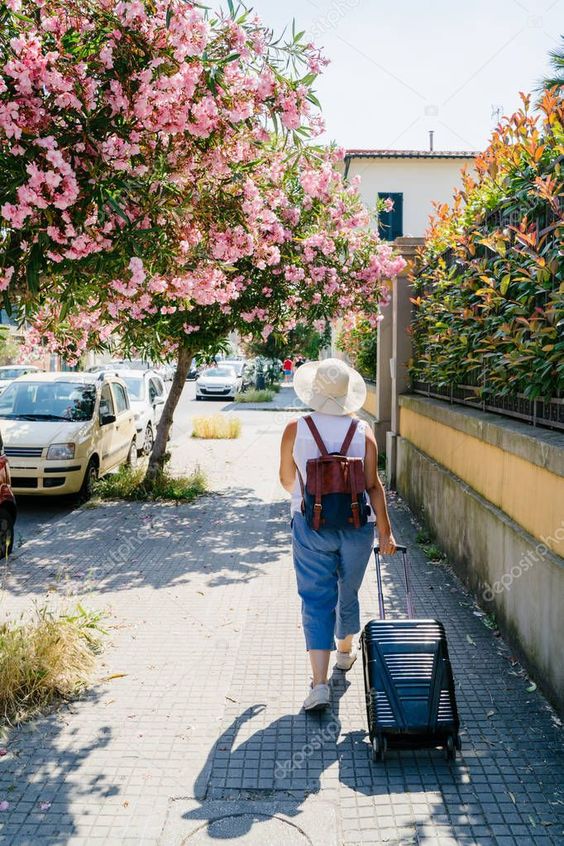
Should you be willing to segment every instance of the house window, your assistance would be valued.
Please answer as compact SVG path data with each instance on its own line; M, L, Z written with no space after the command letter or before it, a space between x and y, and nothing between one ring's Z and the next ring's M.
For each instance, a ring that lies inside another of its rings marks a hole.
M403 193L378 192L378 200L384 200L389 197L394 203L392 211L388 212L383 211L379 213L378 220L378 229L379 235L382 240L391 241L403 235Z

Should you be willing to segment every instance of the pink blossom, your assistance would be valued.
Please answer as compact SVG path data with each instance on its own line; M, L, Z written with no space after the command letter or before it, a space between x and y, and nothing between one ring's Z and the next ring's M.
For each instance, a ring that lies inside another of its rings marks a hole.
M113 66L113 50L111 44L104 44L100 50L99 55L100 60L106 69L111 69Z
M14 273L14 266L10 266L1 271L0 269L0 291L4 291L8 288Z

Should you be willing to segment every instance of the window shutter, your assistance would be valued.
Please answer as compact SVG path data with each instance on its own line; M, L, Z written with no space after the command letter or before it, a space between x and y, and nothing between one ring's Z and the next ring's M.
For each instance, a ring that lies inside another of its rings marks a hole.
M380 211L378 218L378 231L379 235L382 240L391 241L403 235L403 193L379 192L377 198L382 200L389 198L393 201L394 206L391 212Z

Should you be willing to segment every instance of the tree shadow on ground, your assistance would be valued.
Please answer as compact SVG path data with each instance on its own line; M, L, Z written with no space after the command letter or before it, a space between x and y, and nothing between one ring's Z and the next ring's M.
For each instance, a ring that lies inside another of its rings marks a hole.
M110 745L113 736L110 726L87 724L67 730L66 723L78 709L96 707L101 694L92 690L78 702L68 704L34 720L7 731L2 742L7 751L0 768L0 798L10 804L2 816L2 840L20 846L36 846L40 844L63 846L77 832L71 804L83 801L87 807L86 814L95 817L101 804L119 793L119 788L102 770L89 774L87 762L92 753L98 754ZM74 777L80 772L80 782Z
M76 511L52 532L44 532L11 557L3 566L3 588L12 595L41 594L54 587L61 593L81 593L89 589L104 593L149 585L156 589L180 585L192 581L207 588L252 580L278 560L289 549L287 503L260 500L250 487L231 488L228 493L204 496L189 505L124 502L109 503Z

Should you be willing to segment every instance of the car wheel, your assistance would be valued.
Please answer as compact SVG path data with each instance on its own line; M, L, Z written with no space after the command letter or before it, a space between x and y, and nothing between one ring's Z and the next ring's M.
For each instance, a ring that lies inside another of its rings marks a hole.
M154 442L154 437L153 430L151 424L148 424L146 428L145 433L141 454L148 455L150 454L153 448Z
M134 438L131 443L128 454L127 461L127 466L133 470L137 465L138 452L137 449L136 439Z
M86 502L92 497L95 484L98 478L98 467L94 458L91 458L87 466L82 485L79 492L78 498L80 502Z
M7 558L13 549L14 539L14 516L10 510L4 507L0 507L0 558Z

